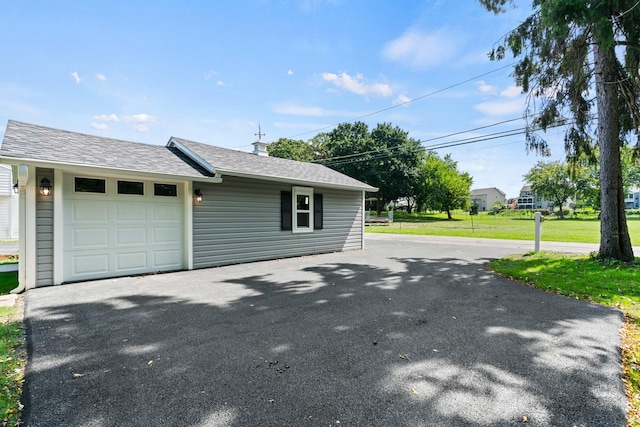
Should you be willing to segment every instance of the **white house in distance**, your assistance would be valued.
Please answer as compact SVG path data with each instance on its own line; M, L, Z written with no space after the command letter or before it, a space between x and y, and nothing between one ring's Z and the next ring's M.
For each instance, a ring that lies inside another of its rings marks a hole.
M520 194L517 200L517 209L527 210L542 209L547 209L550 205L549 201L539 198L532 191L530 185L525 185L520 189Z
M624 199L626 209L639 209L640 207L640 190L636 189L632 190L625 195L625 201Z
M77 133L9 120L0 149L0 162L12 165L19 189L19 290L103 278L158 272L211 267L230 264L364 248L364 193L378 189L319 164L299 162L222 148L172 137L166 145L151 145Z
M472 204L478 206L478 211L485 211L490 210L492 206L496 201L500 201L506 204L506 193L495 187L489 187L491 188L472 189L470 197Z
M0 239L17 239L19 234L18 211L18 194L14 190L14 183L12 177L12 171L10 167L6 165L0 165Z

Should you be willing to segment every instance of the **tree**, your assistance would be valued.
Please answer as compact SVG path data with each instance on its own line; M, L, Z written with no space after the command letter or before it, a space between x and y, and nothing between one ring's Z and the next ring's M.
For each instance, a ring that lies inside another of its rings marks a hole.
M472 183L472 178L469 174L458 171L456 162L451 159L450 155L446 155L443 160L433 152L429 152L421 167L420 183L418 193L418 199L429 209L448 213L447 214L448 219L452 219L451 211L455 209L464 209L468 208L470 201L470 190Z
M596 210L600 210L601 205L600 198L599 171L597 164L584 159L579 162L572 164L570 169L572 178L575 184L576 189L575 202L575 207L584 207L589 206Z
M600 156L601 235L599 256L632 262L634 257L626 221L620 147L626 143L632 131L640 132L640 78L639 74L640 56L640 8L635 0L600 1L586 0L533 0L534 13L508 35L490 54L491 59L503 59L507 50L520 59L514 68L515 80L531 98L539 101L537 115L530 121L526 135L528 149L533 149L541 153L548 153L547 143L535 134L535 130L567 124L565 143L567 158L570 163L582 155L592 156L595 146L592 138L595 133ZM478 0L486 9L495 13L505 12L507 3L513 5L515 0ZM593 109L597 110L597 127L593 130ZM636 140L635 147L640 151L640 141ZM595 98L591 96L595 87Z
M632 149L627 146L622 148L622 171L624 188L626 193L633 188L640 188L640 158L636 157Z
M424 150L419 141L408 137L408 133L398 127L394 127L388 123L377 124L371 133L372 138L379 147L383 147L383 151L388 152L388 157L382 159L383 161L379 168L378 180L375 185L378 189L382 199L386 202L393 201L403 197L410 199L419 175L418 167L423 157Z
M496 200L491 206L491 208L494 213L498 213L506 209L508 207L507 206L504 201L500 200Z
M315 153L312 145L301 140L296 140L285 138L281 138L276 141L268 145L267 149L270 156L305 162L312 162L315 158Z
M376 209L379 215L386 204L399 198L410 196L413 183L417 178L417 169L423 154L423 149L419 141L409 138L407 132L388 123L379 124L370 132L367 124L358 121L354 123L342 123L321 139L323 143L318 145L328 156L327 160L322 163L347 175L379 188L378 192L374 194L376 201Z
M562 206L571 197L575 195L576 189L575 183L571 179L568 166L560 162L546 162L540 161L523 177L531 186L531 190L536 196L551 201L554 207L559 207L559 213L560 219L564 218Z

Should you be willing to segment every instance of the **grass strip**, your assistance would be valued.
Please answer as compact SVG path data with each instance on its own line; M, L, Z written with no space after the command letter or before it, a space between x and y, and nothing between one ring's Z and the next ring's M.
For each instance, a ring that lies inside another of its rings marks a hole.
M15 426L19 425L22 406L20 402L26 359L26 353L25 336L23 322L23 308L22 301L20 297L13 307L0 307L0 416L2 420L2 426Z
M623 263L613 260L602 260L593 255L570 255L551 252L541 252L536 254L513 255L491 262L488 268L499 274L536 288L574 298L615 307L623 310L625 319L620 335L622 343L622 361L626 393L630 401L628 426L640 426L640 288L637 281L640 276L640 257L630 263Z
M9 294L11 290L12 290L18 286L18 271L12 272L0 272L0 295Z
M393 223L382 225L368 225L365 231L373 233L448 236L521 240L534 240L534 221L532 213L522 212L515 212L518 216L492 215L486 212L472 216L462 211L454 211L454 219L448 220L445 214L435 213L416 213L394 212ZM552 242L592 243L597 244L600 240L600 222L596 216L585 217L581 216L573 217L561 220L554 216L544 218L541 240ZM640 241L634 239L640 235L640 216L636 215L627 217L627 222L633 245L640 245Z

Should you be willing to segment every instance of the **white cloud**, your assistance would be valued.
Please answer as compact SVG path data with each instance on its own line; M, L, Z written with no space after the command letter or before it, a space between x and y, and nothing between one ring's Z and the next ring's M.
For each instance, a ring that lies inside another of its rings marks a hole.
M69 74L75 79L76 84L79 84L81 80L77 71L75 71Z
M526 106L525 101L519 97L508 101L501 101L501 100L485 102L476 105L474 108L484 114L495 116L501 116L514 114L523 112Z
M92 122L91 125L94 128L100 130L104 130L108 129L108 125L104 123L100 123Z
M100 73L98 73L97 75L96 73L96 78L101 81L106 81L107 79L105 75Z
M129 116L124 116L122 120L127 123L146 123L153 124L157 123L157 119L156 118L152 116L147 114L141 113L142 114L137 114Z
M146 124L142 123L137 123L132 125L133 129L139 132L141 132L145 133L150 131L150 127Z
M91 123L91 126L97 129L103 130L108 128L106 123L111 122L121 122L129 124L134 129L140 132L148 132L150 129L150 125L158 123L158 121L154 116L142 113L133 115L119 117L115 114L105 114L93 116L94 122Z
M273 113L297 116L320 117L340 116L349 117L355 117L366 114L365 112L334 110L329 110L318 107L310 106L304 106L294 103L283 103L268 104Z
M97 121L108 122L118 122L119 120L118 116L114 114L106 115L107 114L103 114L101 115L97 115L93 116L93 119Z
M295 73L291 70L288 70L287 73L287 75L292 75Z
M219 79L216 83L216 85L221 86L226 86L226 83L224 81L220 80Z
M411 98L410 98L404 94L399 94L393 102L393 105L398 105L405 104L411 101Z
M387 43L382 50L382 55L386 60L403 63L413 68L422 69L432 68L447 62L456 53L457 49L454 35L446 30L441 30L430 33L426 33L414 28L408 30L398 38Z
M488 84L484 81L481 80L477 82L476 83L480 92L487 94L495 93L497 88L494 86Z
M522 94L522 89L517 86L514 85L510 86L501 92L500 95L501 96L512 98L516 97Z
M354 76L349 75L348 73L343 72L339 74L329 73L322 73L323 80L331 83L338 88L360 95L367 96L374 95L386 97L389 97L393 95L393 91L389 85L381 83L377 83L369 85L365 83L364 77L360 72Z

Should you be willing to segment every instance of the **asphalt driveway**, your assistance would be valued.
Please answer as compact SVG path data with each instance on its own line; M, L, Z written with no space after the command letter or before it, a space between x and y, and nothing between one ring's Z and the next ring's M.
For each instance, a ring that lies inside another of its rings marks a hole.
M514 425L545 426L625 426L626 401L621 376L618 330L622 320L619 311L534 290L494 275L485 269L485 261L515 251L499 242L467 245L400 237L368 236L366 250L142 277L98 281L31 290L25 294L29 360L24 391L25 423L29 426L329 426L491 426Z

